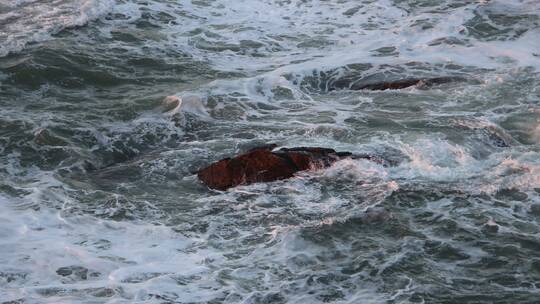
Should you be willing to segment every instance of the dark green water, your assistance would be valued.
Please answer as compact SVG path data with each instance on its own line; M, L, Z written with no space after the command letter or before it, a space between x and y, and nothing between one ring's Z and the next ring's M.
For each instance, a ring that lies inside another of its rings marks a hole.
M0 0L0 303L540 303L540 21L540 6L537 1L323 1L211 0L191 1L153 0ZM302 173L289 180L238 187L222 193L208 190L190 173L209 163L267 142L287 146L323 146L338 150L374 154L397 163L389 168L364 160L343 160L326 170ZM348 90L356 85L414 77L459 76L467 81L422 88L382 91Z

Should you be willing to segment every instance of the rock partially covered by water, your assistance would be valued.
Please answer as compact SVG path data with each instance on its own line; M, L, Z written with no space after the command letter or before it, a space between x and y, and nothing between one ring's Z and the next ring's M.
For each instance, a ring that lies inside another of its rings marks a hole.
M402 89L410 87L416 86L420 88L426 88L438 85L450 83L462 82L466 82L469 80L463 77L453 76L441 76L443 77L423 78L411 78L392 81L386 81L371 83L357 83L352 85L349 89L356 90L391 90Z
M270 145L253 149L236 157L223 159L197 172L199 179L205 184L212 189L225 190L229 188L243 184L250 184L260 182L268 182L290 178L297 172L310 169L320 169L328 167L338 160L353 156L348 152L337 152L332 149L313 147L284 148L273 151L277 145Z

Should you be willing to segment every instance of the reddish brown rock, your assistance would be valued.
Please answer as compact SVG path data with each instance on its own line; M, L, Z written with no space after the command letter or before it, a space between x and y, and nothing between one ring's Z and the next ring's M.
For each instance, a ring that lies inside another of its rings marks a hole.
M345 157L351 156L351 154L346 152L337 152L332 149L303 147L287 149L283 148L276 151L271 150L276 147L272 145L266 147L256 148L249 151L236 157L223 159L197 172L199 179L210 188L221 190L225 190L231 187L243 184L248 184L260 182L267 182L290 178L297 172L310 169L318 169L327 167L336 161Z

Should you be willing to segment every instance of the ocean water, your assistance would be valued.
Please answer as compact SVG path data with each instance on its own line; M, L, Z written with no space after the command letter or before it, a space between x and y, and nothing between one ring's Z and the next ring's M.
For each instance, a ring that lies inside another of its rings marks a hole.
M0 0L0 303L540 303L540 1L533 0ZM237 187L223 192L207 190L192 172L214 161L269 142L287 147L318 146L381 156L395 164L387 167L365 160L343 160L324 170L300 173L292 179ZM384 91L352 90L357 85L415 77L448 77L467 79L462 82Z

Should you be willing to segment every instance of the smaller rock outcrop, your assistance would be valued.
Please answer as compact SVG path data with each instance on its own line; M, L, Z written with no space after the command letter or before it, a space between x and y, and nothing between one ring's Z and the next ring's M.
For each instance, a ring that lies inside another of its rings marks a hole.
M392 90L403 89L408 87L417 86L421 88L426 88L438 85L449 83L464 82L469 81L465 78L456 76L441 76L443 77L423 78L411 78L392 81L387 81L371 83L360 83L354 84L349 88L352 90Z
M277 145L270 145L256 148L233 158L225 158L197 172L198 178L211 189L224 190L242 184L250 184L260 182L267 182L285 179L292 177L297 172L312 169L321 169L331 165L338 160L353 156L348 152L337 152L332 149L313 147L283 148L273 151Z

